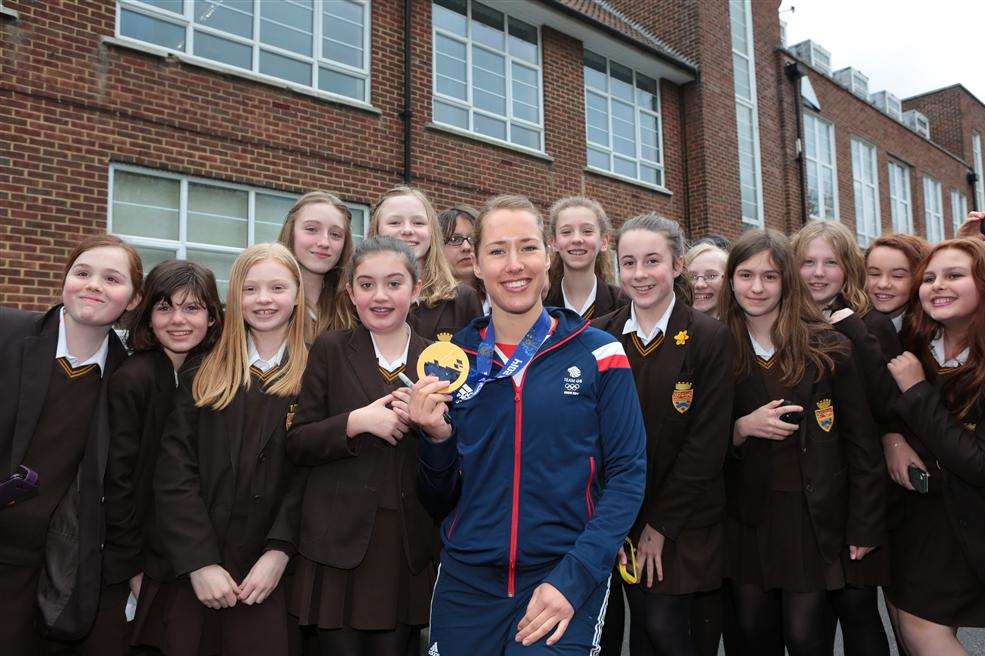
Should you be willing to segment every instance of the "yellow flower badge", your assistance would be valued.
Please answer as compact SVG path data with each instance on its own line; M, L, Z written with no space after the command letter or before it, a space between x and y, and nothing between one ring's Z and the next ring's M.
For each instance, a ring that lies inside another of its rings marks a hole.
M686 343L690 336L686 330L682 330L674 336L675 344L678 346L682 346Z

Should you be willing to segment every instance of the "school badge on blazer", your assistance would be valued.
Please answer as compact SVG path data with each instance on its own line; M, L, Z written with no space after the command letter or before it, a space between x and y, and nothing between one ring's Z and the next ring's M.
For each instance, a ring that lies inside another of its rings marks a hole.
M975 432L977 427L978 426L974 423L967 423L963 426L970 432Z
M829 433L834 423L834 409L830 399L822 399L816 403L817 407L815 411L815 417L820 428Z
M672 403L675 410L681 414L686 413L690 408L693 402L693 396L694 392L692 384L687 382L676 382L675 389L672 395Z

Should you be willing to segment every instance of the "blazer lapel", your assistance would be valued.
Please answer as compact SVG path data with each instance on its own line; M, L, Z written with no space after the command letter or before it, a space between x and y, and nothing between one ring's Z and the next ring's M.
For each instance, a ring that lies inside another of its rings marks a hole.
M246 397L245 391L241 389L226 408L222 410L226 426L225 430L229 436L229 456L234 478L238 473L238 469L240 450L242 446L244 425L245 421Z
M43 316L38 334L24 339L22 348L20 393L18 404L17 418L12 442L10 471L15 471L21 463L26 452L40 417L54 365L55 354L57 346L59 318L58 311L61 306L57 306Z
M110 330L109 339L109 348L102 377L100 395L97 405L95 421L91 424L97 449L98 477L99 482L103 480L107 466L110 438L109 423L108 395L110 379L114 371L127 357L126 351L114 332Z
M801 429L796 433L802 444L808 433L806 429L810 421L818 422L821 420L817 417L813 401L813 395L814 381L816 374L815 366L808 360L805 364L805 368L803 376L795 388L796 397L795 401L804 408L804 417L800 425Z
M359 326L353 330L349 340L346 355L352 372L367 398L375 400L384 396L386 392L382 379L378 371L378 364L369 331L364 326Z
M675 336L687 331L691 322L690 308L678 298L667 325L667 329L663 337L664 341L659 354L661 375L656 386L656 399L664 399L659 402L663 408L673 409L673 393L677 382L684 382L681 377L682 369L687 349L691 346L689 336L679 344Z

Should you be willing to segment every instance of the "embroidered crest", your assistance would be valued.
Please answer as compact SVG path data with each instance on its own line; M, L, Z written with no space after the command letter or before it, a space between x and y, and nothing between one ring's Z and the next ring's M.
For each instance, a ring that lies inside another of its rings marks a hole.
M296 412L298 403L293 403L289 405L288 412L286 416L285 425L287 431L291 429Z
M816 403L817 407L815 411L816 420L820 428L829 433L834 423L834 409L830 399L822 399Z
M690 408L692 404L694 391L691 383L685 382L676 382L675 389L672 395L672 402L675 410L681 414L686 413Z
M674 336L675 344L678 346L682 346L686 343L689 338L689 333L685 330L681 330Z
M974 423L967 423L963 426L970 432L975 432L977 427L978 426Z

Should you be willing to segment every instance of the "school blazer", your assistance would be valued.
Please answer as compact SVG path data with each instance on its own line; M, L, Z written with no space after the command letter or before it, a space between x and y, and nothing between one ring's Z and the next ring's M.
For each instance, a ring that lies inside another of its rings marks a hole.
M38 584L37 600L47 635L57 640L76 640L88 633L96 614L101 583L102 551L105 533L103 486L110 436L108 417L108 383L114 371L127 356L115 333L109 332L109 347L99 395L89 429L89 438L78 472L79 485L72 487L52 513L45 545L45 563ZM0 307L0 360L6 364L0 373L0 435L0 473L4 478L20 465L37 426L53 370L57 345L60 304L41 314Z
M693 309L678 299L672 312L658 352L648 355L646 369L634 373L647 432L647 484L643 503L634 532L639 533L645 523L675 541L683 529L713 525L722 521L725 508L723 466L732 431L731 419L733 399L733 343L725 325ZM632 307L627 305L593 322L594 326L606 331L622 342L632 365L637 364L633 335L622 335Z
M247 392L241 388L229 405L221 410L195 407L191 387L197 367L182 370L176 404L161 438L160 451L154 475L154 490L158 528L164 550L176 575L183 575L210 564L220 564L234 501L236 480L245 423ZM295 467L287 457L284 446L288 413L295 397L272 397L263 421L262 434L250 491L255 506L251 511L246 535L233 555L238 563L257 558L267 549L277 547L292 552L296 549L301 495L303 491L306 472Z
M853 353L846 355L833 354L836 365L833 373L827 371L815 382L816 369L808 362L803 379L795 386L792 400L804 407L804 417L797 432L787 438L797 442L805 499L821 553L827 562L834 562L846 545L879 546L886 542L884 465L880 440L867 405L864 384L855 367ZM759 525L770 490L769 468L771 440L751 437L740 448L732 448L726 464L726 481L729 514L747 525ZM769 396L757 364L752 364L750 372L736 380L733 419L738 419L774 399ZM826 339L850 349L848 339L833 331Z
M401 523L407 561L412 571L417 573L430 563L437 552L437 530L420 501L416 489L418 435L410 430L395 448L367 432L348 439L345 432L349 413L386 395L388 391L379 372L371 337L367 329L361 326L350 330L327 331L319 336L310 351L295 418L287 439L287 451L292 460L309 471L301 513L300 552L309 559L335 568L352 569L361 562L369 545L379 502L381 480L385 474L382 457L387 449L396 448ZM413 380L417 380L416 363L421 352L430 342L412 332L408 353L406 375Z
M600 318L622 307L627 306L629 299L623 295L619 287L608 283L597 275L596 299L583 318L589 320ZM565 307L560 278L550 286L547 296L544 301L544 306Z
M174 575L162 547L158 530L153 495L153 476L160 449L161 437L174 406L176 393L173 365L162 349L133 354L116 372L111 381L109 397L111 439L106 480L107 537L104 558L104 579L109 583L125 582L141 571L159 582L170 578Z
M483 315L482 302L477 292L469 286L459 282L456 289L455 299L443 300L432 306L419 303L410 309L407 320L413 332L428 340L435 340L439 334L444 333L452 335L467 325L473 319Z

